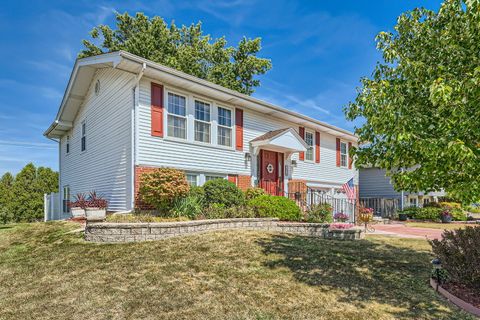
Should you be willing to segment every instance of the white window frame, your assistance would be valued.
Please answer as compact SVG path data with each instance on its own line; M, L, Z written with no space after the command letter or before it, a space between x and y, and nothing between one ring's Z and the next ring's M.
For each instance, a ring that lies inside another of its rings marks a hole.
M166 97L165 101L166 109L165 107L166 115L166 119L165 123L166 127L166 135L168 138L182 140L180 141L184 141L188 139L189 126L188 115L188 107L189 99L188 95L177 92L170 90L166 90ZM185 121L185 138L179 137L173 136L175 135L170 135L169 129L168 120L170 116L172 117L183 118ZM185 100L185 116L180 115L175 113L170 113L169 110L169 94L180 96L184 98Z
M233 144L234 134L233 135L234 119L234 109L227 107L223 105L216 105L217 113L217 131L216 135L217 139L216 144L219 146L228 148L232 148ZM223 128L231 130L230 131L230 145L224 145L219 143L219 128ZM220 121L219 109L222 109L230 111L230 126L222 125L220 124L219 119Z
M305 161L310 162L314 162L315 160L315 154L314 150L315 146L315 133L309 130L305 130L305 137L304 141L308 144L307 139L307 134L310 134L312 137L312 144L307 150L305 153ZM308 158L309 152L311 152L311 159Z
M340 167L344 168L348 168L348 163L349 159L348 152L349 152L348 147L348 143L344 141L340 141ZM345 146L345 153L342 153L342 144L346 145ZM345 156L345 164L342 163L342 155Z
M411 197L409 200L409 203L410 207L417 207L419 206L418 202L418 198Z
M195 178L195 186L199 186L200 185L199 181L200 183L200 174L192 172L186 172L185 174L187 181L187 182L190 186L194 186L192 185L191 185L189 180L187 176L194 176Z
M212 127L213 127L212 123L213 123L212 119L213 111L212 113L213 107L213 103L194 97L193 100L193 120L194 118L193 125L193 138L196 143L205 144L212 144L212 134L213 132ZM209 127L209 141L200 141L196 139L196 124L197 122L207 124ZM209 121L200 120L196 118L196 111L195 106L196 102L199 102L205 104L209 106Z
M84 120L81 122L81 126L80 130L81 132L81 137L80 148L81 152L86 152L87 148L87 142L86 137L87 139L86 126L86 120Z

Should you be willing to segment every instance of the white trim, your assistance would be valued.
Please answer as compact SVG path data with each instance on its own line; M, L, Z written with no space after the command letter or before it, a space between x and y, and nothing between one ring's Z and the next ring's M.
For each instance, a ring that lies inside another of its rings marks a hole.
M184 140L188 140L189 127L188 122L188 95L184 95L170 90L166 90L164 87L164 119L162 119L164 123L165 132L164 137L175 138L173 139ZM172 135L172 136L169 135L168 120L169 114L173 117L181 118L185 120L185 138L177 137ZM168 98L169 94L170 94L182 97L185 99L185 116L179 115L174 113L170 113L168 109L169 109L169 102Z
M349 164L349 151L348 142L347 142L344 140L340 139L340 144L339 148L340 156L340 168L347 168L348 170ZM342 165L342 143L345 144L345 148L346 152L345 154L346 162L345 166Z
M305 152L305 157L304 161L307 162L311 163L315 163L315 131L305 128L305 136L304 140L305 142L308 146L306 151ZM308 133L312 135L312 144L311 148L312 152L312 158L311 160L307 159L307 154L308 150L310 147L307 142L306 139L307 132Z

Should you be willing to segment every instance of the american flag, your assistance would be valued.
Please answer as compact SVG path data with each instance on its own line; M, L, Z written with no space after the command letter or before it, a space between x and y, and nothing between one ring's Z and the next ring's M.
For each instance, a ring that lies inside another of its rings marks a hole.
M356 200L356 189L355 187L353 178L349 180L349 181L342 185L343 190L345 191L349 200Z

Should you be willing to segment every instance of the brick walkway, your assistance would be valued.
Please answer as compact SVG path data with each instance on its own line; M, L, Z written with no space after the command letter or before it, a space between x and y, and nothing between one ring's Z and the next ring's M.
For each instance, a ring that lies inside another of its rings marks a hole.
M440 239L443 232L443 230L439 229L422 228L412 227L408 227L402 224L397 224L383 225L377 224L373 226L375 228L375 232L366 234L371 234L388 235L401 237L406 238L423 238L423 239L427 238L431 240L436 239Z

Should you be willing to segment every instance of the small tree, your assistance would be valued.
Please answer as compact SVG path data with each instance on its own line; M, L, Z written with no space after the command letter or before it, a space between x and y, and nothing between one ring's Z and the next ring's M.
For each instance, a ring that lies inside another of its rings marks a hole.
M141 200L147 204L152 206L163 214L168 214L174 203L175 199L186 196L190 190L184 172L176 169L166 168L159 168L150 173L146 173L142 175L142 181L140 186L139 193Z

